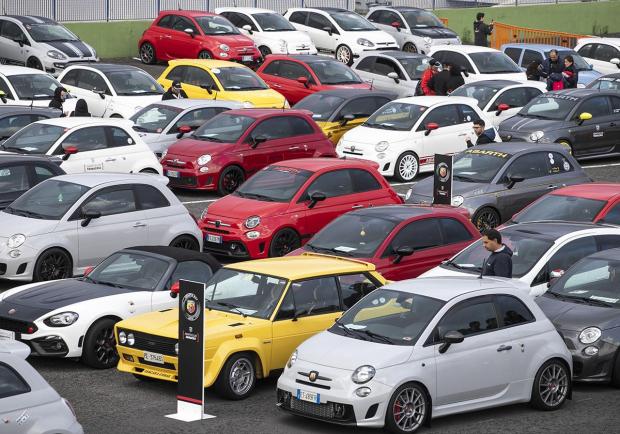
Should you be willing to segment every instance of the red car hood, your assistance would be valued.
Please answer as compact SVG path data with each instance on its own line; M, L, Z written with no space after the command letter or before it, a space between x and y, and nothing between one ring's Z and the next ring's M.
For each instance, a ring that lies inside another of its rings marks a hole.
M231 47L250 47L254 48L254 43L251 39L246 36L242 35L218 35L212 36L206 38L217 38L217 41L221 44L225 44Z
M327 85L323 85L321 86L321 90L327 90L348 89L371 89L370 84L366 83L360 83L358 84L349 84Z
M204 140L198 140L189 138L187 139L182 139L176 142L169 147L167 155L195 157L198 157L204 154L209 154L213 155L227 151L230 148L234 146L234 144L228 143L224 143L212 142Z
M256 200L242 197L235 195L229 195L219 199L208 206L207 218L211 217L223 217L235 220L245 221L249 217L254 215L264 217L283 213L289 206L289 202L272 202Z

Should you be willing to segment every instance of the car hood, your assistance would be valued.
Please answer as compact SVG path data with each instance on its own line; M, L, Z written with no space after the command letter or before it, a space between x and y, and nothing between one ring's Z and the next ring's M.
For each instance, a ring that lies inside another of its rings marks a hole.
M433 39L456 39L457 35L455 32L449 29L436 27L437 28L411 28L410 30L413 35L423 37L429 37Z
M252 47L254 50L254 42L248 37L242 34L237 34L235 35L219 35L203 36L203 39L207 40L212 41L216 39L220 44L225 44L231 47Z
M591 82L595 80L597 78L603 75L603 74L595 70L584 70L578 72L578 80L579 84L587 85Z
M288 208L288 203L263 201L241 197L236 195L228 195L217 200L208 207L207 219L214 217L225 217L238 220L244 220L249 217L255 215L262 217L266 217L276 214L280 214Z
M26 235L26 237L46 234L54 231L60 221L56 220L47 220L31 218L21 216L4 212L0 212L0 221L2 222L0 226L0 238L6 238L19 233ZM26 239L26 244L28 244L28 239Z
M172 144L169 148L165 160L171 159L175 156L198 157L205 154L216 155L227 151L235 145L231 143L220 143L189 138L185 139L182 139Z
M354 128L350 131L346 132L342 139L344 144L348 145L355 144L364 144L375 145L381 141L386 141L391 144L395 142L411 139L412 133L409 131L403 131L385 130L374 128L370 128L362 125Z
M298 31L288 31L266 32L259 32L260 37L267 40L275 40L273 41L285 40L289 46L292 45L302 44L303 43L312 46L311 40L308 34L304 32Z
M246 102L252 104L252 108L273 108L284 109L286 98L278 92L272 89L261 89L263 90L231 91L228 90L218 93L218 99L242 102Z
M146 95L137 94L133 95L121 95L115 96L111 105L114 106L120 105L136 112L149 105L154 103L161 102L162 98L162 94L150 95Z
M61 42L55 42L51 41L40 44L44 47L49 47L48 50L55 50L60 52L70 59L78 59L86 61L96 60L96 54L93 48L87 44L79 40L75 41Z
M556 120L538 119L516 115L501 122L499 128L500 132L508 132L506 131L520 132L549 131L559 129L563 127L566 121L561 120Z
M453 197L458 195L466 198L488 193L492 186L491 184L486 183L485 183L453 181L452 188L452 193ZM415 199L416 196L423 196L432 197L433 193L433 177L428 177L418 182L413 188L413 191L410 199ZM408 203L411 203L409 199Z
M587 327L594 326L601 328L603 330L620 326L620 309L585 304L578 302L573 302L557 299L550 295L538 297L536 301L539 306L557 329L575 331L580 331Z

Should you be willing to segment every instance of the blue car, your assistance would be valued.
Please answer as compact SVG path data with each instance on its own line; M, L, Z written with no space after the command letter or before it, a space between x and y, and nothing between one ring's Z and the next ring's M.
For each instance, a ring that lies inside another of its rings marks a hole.
M574 63L575 67L578 71L578 87L584 87L602 75L602 73L593 69L592 65L588 64L578 53L571 49L565 47L553 45L541 44L512 43L514 44L503 44L500 49L524 70L533 61L537 61L541 62L549 56L549 52L553 49L557 50L561 59L568 55L572 55L574 59Z

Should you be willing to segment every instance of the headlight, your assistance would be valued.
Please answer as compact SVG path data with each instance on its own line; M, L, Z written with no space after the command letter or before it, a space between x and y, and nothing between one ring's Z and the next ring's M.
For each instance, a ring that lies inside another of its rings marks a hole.
M247 218L244 224L246 228L251 229L252 229L258 226L259 225L261 220L259 216L252 216L248 218Z
M586 327L579 335L579 341L584 344L591 344L597 341L601 337L602 331L597 327Z
M367 39L363 38L359 38L357 41L357 44L360 45L368 47L374 47L374 43L373 43Z
M168 151L167 149L163 151L160 158L162 159L166 157Z
M297 359L298 355L298 351L296 349L291 355L287 363L287 367L290 368L294 365Z
M48 326L55 327L61 327L68 326L74 323L79 317L78 313L72 312L62 312L49 317L44 321Z
M198 165L205 165L211 161L211 156L208 154L204 154L206 155L201 155L197 160Z
M131 346L133 346L135 343L135 339L133 333L128 333L127 336L127 344Z
M250 231L246 233L247 238L250 239L258 239L260 236L260 232L258 231Z
M455 196L452 198L451 205L457 207L458 207L462 205L464 201L464 198L461 196Z
M375 146L375 151L379 152L383 152L384 151L389 147L389 143L386 141L380 141L382 142L378 142Z
M429 37L424 37L423 40L426 44L430 45L432 43L432 39Z
M541 139L544 135L544 132L542 131L537 131L530 134L529 139L532 141L537 141Z
M48 57L59 60L65 60L67 57L62 53L56 50L51 50L47 52Z
M205 220L208 214L208 206L202 211L201 215L200 220Z
M22 234L15 234L8 238L7 245L11 249L20 247L25 241L26 240L26 236Z
M224 44L220 44L219 47L222 51L228 52L230 49L228 45Z
M405 200L409 200L410 196L411 198L412 193L412 189L410 188L405 195Z
M125 332L124 331L120 331L118 335L120 345L121 344L125 344L127 341L127 337Z
M358 384L366 383L374 377L375 373L375 368L369 365L364 365L357 368L352 375L352 381Z

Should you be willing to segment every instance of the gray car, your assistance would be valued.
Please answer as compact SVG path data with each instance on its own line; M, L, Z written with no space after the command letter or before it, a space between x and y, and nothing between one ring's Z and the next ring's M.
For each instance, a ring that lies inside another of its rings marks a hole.
M577 159L582 160L620 154L620 96L618 92L593 89L572 89L546 93L534 99L514 116L502 122L498 128L502 141L525 141L543 144L558 143L568 148Z
M470 148L453 156L453 167L452 205L466 208L472 217L472 222L480 229L495 227L508 220L514 214L539 197L554 189L568 185L592 182L574 158L562 147L554 144L543 145L521 142L482 145ZM406 196L406 203L429 204L433 199L433 177L429 177L414 185Z

